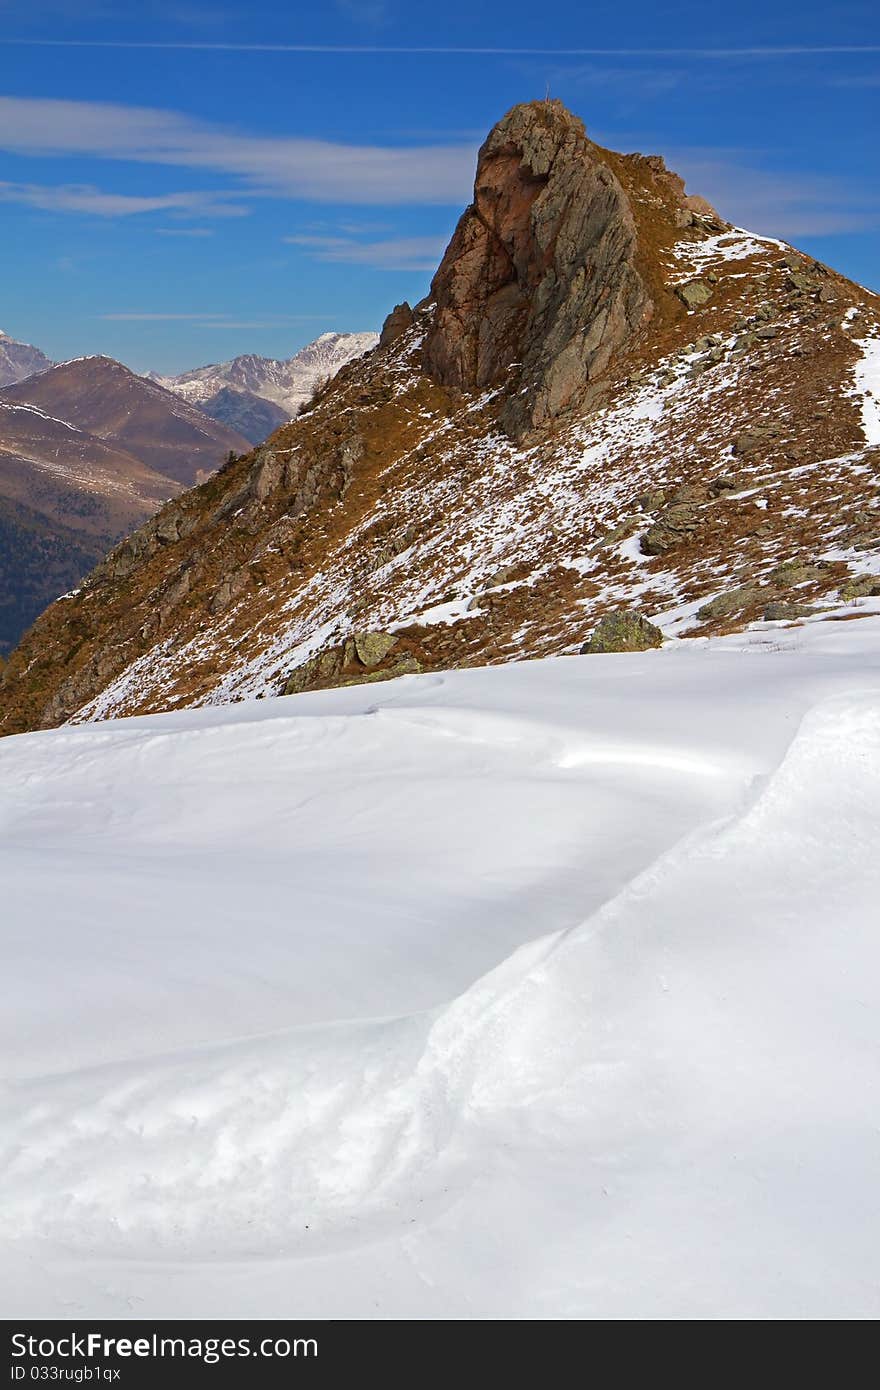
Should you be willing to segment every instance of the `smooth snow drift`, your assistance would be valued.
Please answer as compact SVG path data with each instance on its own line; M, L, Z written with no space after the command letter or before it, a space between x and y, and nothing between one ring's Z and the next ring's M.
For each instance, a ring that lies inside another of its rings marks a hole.
M872 616L671 646L642 656L565 658L7 739L0 744L3 1094L0 1300L7 1316L650 1317L874 1317L880 1310L880 1133L876 1121L880 1064L880 861L880 622Z

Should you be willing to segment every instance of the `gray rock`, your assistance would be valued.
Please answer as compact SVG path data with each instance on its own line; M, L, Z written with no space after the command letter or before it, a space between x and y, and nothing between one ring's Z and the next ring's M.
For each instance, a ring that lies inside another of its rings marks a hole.
M703 518L697 507L690 505L678 505L667 508L662 512L653 526L641 537L640 546L642 553L653 556L662 555L685 544L699 527Z
M601 150L587 139L582 123L555 100L516 105L492 131L479 153L473 204L464 213L432 283L431 298L437 307L423 347L425 369L441 384L462 390L480 390L509 380L513 362L519 384L503 406L502 422L518 438L574 406L588 408L602 393L597 385L616 351L634 335L650 315L653 304L637 267L636 223L627 195Z
M663 634L658 627L639 614L627 610L607 614L599 621L590 638L581 649L581 654L595 654L625 652L638 652L660 647L663 642Z
M814 581L820 577L821 571L815 566L799 560L784 561L769 572L768 579L770 583L779 588L789 588L797 586L803 583Z
M635 502L643 511L652 512L663 506L666 500L666 494L664 490L660 488L656 488L640 494L635 498Z
M759 452L782 434L782 425L778 422L769 422L764 425L754 425L742 431L734 438L734 453L742 457L749 457Z
M675 287L675 292L689 310L694 310L703 306L711 299L713 291L711 285L704 280L696 279Z
M768 604L763 610L763 620L768 622L787 621L793 621L810 616L815 610L811 607L778 601Z
M845 601L863 597L873 597L880 596L880 576L869 574L857 574L848 579L841 587L839 591L841 599Z
M744 585L721 594L701 607L696 614L700 621L707 622L737 614L759 602L765 591L756 585Z
M709 485L708 491L711 497L717 497L726 492L736 491L740 487L740 483L737 477L733 475L720 475L713 480Z
M397 637L393 634L382 631L367 631L354 634L354 649L358 660L369 669L379 665L397 643Z

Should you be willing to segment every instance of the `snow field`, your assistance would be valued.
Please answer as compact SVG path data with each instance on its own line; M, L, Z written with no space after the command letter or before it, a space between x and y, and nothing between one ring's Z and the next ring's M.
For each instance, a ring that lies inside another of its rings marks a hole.
M565 658L29 736L0 743L0 861L5 893L0 1296L12 1315L309 1315L343 1317L869 1317L878 1314L877 1090L880 1066L877 826L880 819L880 654L874 618L688 644L634 657Z

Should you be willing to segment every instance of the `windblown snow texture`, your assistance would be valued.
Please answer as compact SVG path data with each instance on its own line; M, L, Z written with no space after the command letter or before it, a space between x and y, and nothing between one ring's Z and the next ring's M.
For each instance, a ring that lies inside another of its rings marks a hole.
M877 940L880 694L876 617L684 643L641 655L563 658L24 736L0 743L0 872L3 880L1 1301L7 1316L132 1316L517 1317L869 1318L880 1312L876 1099L880 1065L880 947Z

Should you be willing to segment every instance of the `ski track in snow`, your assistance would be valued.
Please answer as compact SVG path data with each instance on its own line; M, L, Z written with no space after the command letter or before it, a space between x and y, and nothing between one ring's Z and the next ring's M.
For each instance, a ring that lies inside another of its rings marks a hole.
M878 1315L877 1085L880 1080L880 951L876 933L880 678L875 619L705 641L635 657L565 658L265 702L37 734L0 743L0 857L6 896L4 1009L8 1082L2 1095L1 1294L11 1315L240 1315L483 1317L870 1317Z

